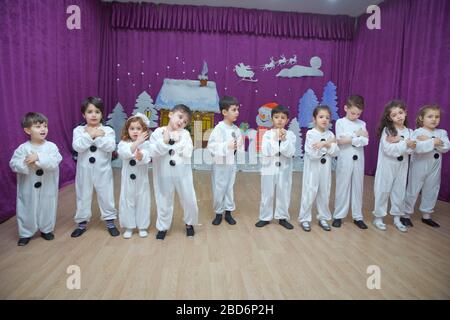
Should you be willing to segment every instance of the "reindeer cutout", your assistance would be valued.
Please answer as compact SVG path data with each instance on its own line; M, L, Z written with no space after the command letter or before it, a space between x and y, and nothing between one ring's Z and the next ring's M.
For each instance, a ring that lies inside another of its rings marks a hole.
M289 59L288 64L291 65L296 64L297 62L297 56L294 54L292 58Z
M282 66L286 64L287 62L287 60L285 56L283 55L281 55L281 59L278 60L277 63L278 66Z
M264 65L262 69L264 71L270 70L274 69L276 64L274 60L273 61L273 57L270 58L270 63Z

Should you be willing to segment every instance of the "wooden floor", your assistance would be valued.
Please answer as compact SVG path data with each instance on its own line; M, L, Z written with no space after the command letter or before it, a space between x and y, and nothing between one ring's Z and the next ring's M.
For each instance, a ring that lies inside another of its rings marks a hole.
M37 236L25 247L17 247L17 230L15 217L0 225L0 299L450 299L450 204L438 201L435 216L442 228L434 229L421 223L418 213L413 218L414 228L403 235L392 226L392 217L387 217L388 228L386 232L376 230L371 223L368 230L359 230L348 217L342 228L326 232L321 230L314 218L311 233L304 233L297 223L301 190L301 173L294 173L290 212L295 228L289 231L274 222L260 229L253 226L258 218L260 194L260 178L258 173L238 173L235 188L235 195L238 209L235 213L237 225L231 226L224 222L219 226L212 226L212 210L210 173L195 171L194 176L200 215L195 238L186 238L180 208L177 201L172 228L163 242L155 240L155 205L153 199L150 234L145 240L135 235L130 240L110 237L99 218L99 213L94 200L94 218L82 238L72 239L70 234L74 227L73 217L75 206L74 184L60 190L55 240L48 242ZM364 215L367 222L372 221L371 212L373 205L373 177L365 177ZM81 271L81 289L70 290L66 288L67 268L71 265L78 265ZM366 283L369 276L366 269L371 265L379 266L381 273L381 289L368 289ZM116 203L119 197L119 171L115 169ZM329 206L333 208L333 195Z

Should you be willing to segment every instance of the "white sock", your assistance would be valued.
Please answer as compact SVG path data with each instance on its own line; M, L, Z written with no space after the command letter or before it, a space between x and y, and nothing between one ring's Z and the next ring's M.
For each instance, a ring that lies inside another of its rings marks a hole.
M381 223L383 223L383 219L380 217L376 217L374 220L374 221L376 224Z
M423 213L422 215L423 219L431 219L431 217L429 213Z
M400 220L400 216L394 216L394 224L398 224L401 223Z
M411 219L411 214L406 214L405 213L404 218Z

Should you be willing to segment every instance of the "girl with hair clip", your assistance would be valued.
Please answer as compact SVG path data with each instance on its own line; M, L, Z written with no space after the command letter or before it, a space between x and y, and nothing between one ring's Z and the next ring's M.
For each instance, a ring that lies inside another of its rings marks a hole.
M152 148L148 140L149 136L148 130L149 120L143 113L138 113L129 118L124 125L122 132L121 140L118 146L118 153L119 157L122 161L121 184L121 190L119 204L119 212L120 226L125 229L123 236L126 240L132 237L133 229L138 228L140 237L146 237L148 234L147 230L150 224L150 210L151 202L150 187L148 175L148 165L151 160Z
M311 228L310 224L312 220L312 208L315 201L318 211L317 217L319 225L324 231L330 231L331 229L328 223L332 217L329 208L329 201L332 177L331 168L332 158L338 156L339 150L335 136L329 129L331 117L331 112L328 106L325 105L314 108L313 114L314 128L308 131L306 135L304 164L301 205L298 219L301 227L304 231L309 232Z
M380 139L376 172L374 185L375 203L375 207L373 211L375 218L373 223L377 229L386 231L386 226L382 219L387 215L388 202L390 198L391 204L390 213L394 218L394 225L400 232L406 232L407 228L402 223L400 219L404 214L404 203L406 188L408 169L408 157L416 147L416 143L412 139L412 130L406 127L407 123L407 117L406 106L402 101L396 100L392 100L385 106L378 130L378 135Z

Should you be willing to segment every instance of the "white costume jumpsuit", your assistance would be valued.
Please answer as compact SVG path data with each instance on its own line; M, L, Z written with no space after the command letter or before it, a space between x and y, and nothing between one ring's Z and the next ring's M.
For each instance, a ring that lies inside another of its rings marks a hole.
M408 156L414 151L408 148L405 139L412 139L412 130L405 127L403 130L398 130L397 135L403 139L397 143L389 143L386 139L386 129L384 129L380 140L378 155L377 166L374 184L375 206L373 213L375 217L381 218L387 215L387 210L389 198L391 202L390 214L394 216L400 216L404 215L404 204L408 171Z
M415 151L412 155L411 159L409 176L405 204L405 213L410 214L414 213L414 207L420 191L422 191L421 202L419 209L422 213L432 213L434 209L437 200L441 182L442 154L448 152L450 148L450 144L447 132L442 129L436 129L433 131L429 131L423 128L419 128L414 131L413 136L414 139L422 135L428 136L431 139L424 141L417 140L417 145ZM440 138L443 142L443 146L434 147L434 138Z
M243 152L244 146L240 129L235 125L227 125L224 121L220 121L215 127L211 133L208 142L207 148L210 152L213 160L212 173L212 181L213 203L214 210L216 214L222 214L226 211L235 211L235 205L233 189L236 175L236 159L235 150L228 147L229 143L234 140L236 140L238 145L238 151Z
M151 146L149 141L145 141L137 147L142 152L143 156L140 161L136 160L135 155L131 150L132 141L121 141L118 146L118 155L122 160L121 183L121 190L119 204L119 212L120 226L127 229L132 229L137 228L142 230L148 228L150 224L151 194L148 173L148 165L151 160Z
M292 181L292 169L293 163L292 158L295 152L295 143L296 137L292 131L286 131L286 141L273 140L277 133L278 129L273 129L265 132L262 143L262 155L261 180L261 198L259 220L266 221L271 221L273 218L290 220L289 209ZM273 214L273 200L276 191L276 203L275 214Z
M317 220L331 220L331 214L329 208L329 199L331 187L331 178L332 157L336 157L339 152L339 148L336 143L332 143L330 148L314 149L312 144L330 139L335 137L333 133L328 130L321 132L314 128L308 131L306 135L305 148L304 165L302 185L302 192L301 205L298 219L300 223L312 221L312 207L315 200L318 213Z
M62 159L57 147L53 142L46 141L41 145L33 145L29 141L20 145L15 151L11 159L9 164L12 170L17 173L17 201L16 208L19 236L21 238L29 238L33 236L38 229L43 233L53 232L55 226L57 209L59 174L59 164ZM25 157L32 153L37 153L39 160L35 162L37 169L30 168L25 162Z
M357 119L352 121L345 117L336 121L336 135L337 139L348 138L352 139L351 144L345 144L339 145L340 152L337 159L336 174L335 204L334 219L343 219L347 216L351 199L352 217L355 220L363 220L362 207L364 176L364 146L368 145L368 138L361 136L357 137L355 133L359 130L366 130L366 125L364 121Z
M166 128L158 128L151 134L150 143L155 145L155 149L156 153L153 157L153 178L157 208L157 217L156 228L160 231L166 231L170 229L173 215L174 197L174 191L177 191L184 212L183 219L186 225L198 225L198 209L191 165L191 157L193 150L193 143L189 132L184 129L178 131L180 140L171 145L163 142L163 131Z
M76 187L77 209L74 222L79 223L85 221L90 221L92 215L91 206L93 191L95 187L102 220L109 220L117 218L117 214L114 201L114 189L113 176L111 164L111 156L116 147L114 130L110 127L101 125L99 128L105 132L104 136L93 139L85 130L86 126L79 126L74 129L72 146L74 150L78 152L76 172Z

